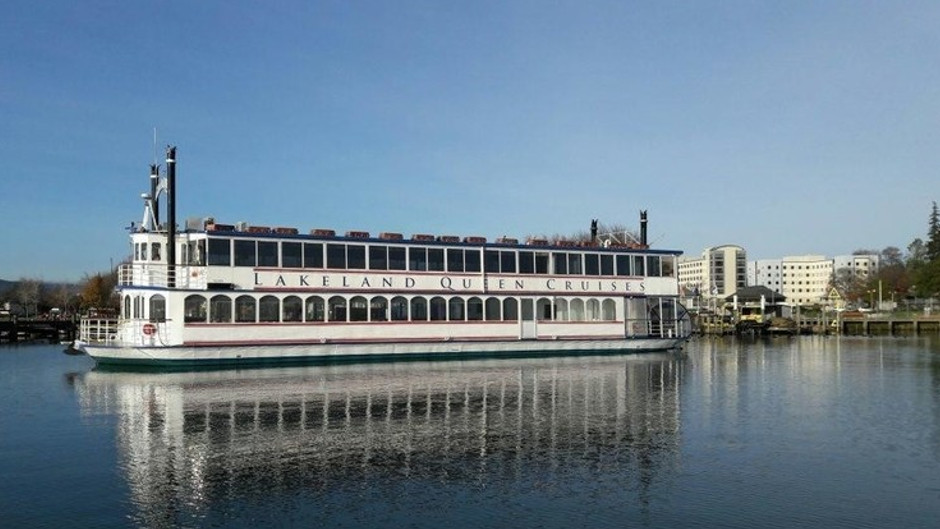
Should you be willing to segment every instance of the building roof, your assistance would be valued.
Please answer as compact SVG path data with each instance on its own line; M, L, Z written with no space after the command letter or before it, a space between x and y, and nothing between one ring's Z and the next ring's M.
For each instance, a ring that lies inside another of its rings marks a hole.
M739 302L743 303L752 302L759 302L763 295L766 303L780 303L786 300L785 296L770 289L765 286L760 285L744 287L738 290L733 294L725 298L728 302L733 302L736 295Z

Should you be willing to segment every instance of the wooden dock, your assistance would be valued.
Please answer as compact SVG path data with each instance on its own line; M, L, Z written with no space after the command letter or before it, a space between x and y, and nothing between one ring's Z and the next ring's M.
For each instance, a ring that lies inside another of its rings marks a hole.
M0 321L0 343L14 343L22 341L44 340L57 343L74 340L77 332L77 325L74 321L67 319L31 319L15 318L13 319Z
M927 316L900 318L885 316L871 316L867 317L848 317L840 320L840 329L842 334L851 335L907 335L940 334L940 316Z

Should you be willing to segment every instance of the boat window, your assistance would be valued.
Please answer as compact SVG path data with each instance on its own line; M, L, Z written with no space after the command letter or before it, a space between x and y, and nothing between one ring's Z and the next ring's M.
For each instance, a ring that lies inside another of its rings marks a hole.
M480 254L479 250L465 250L465 272L479 272L481 269L480 258Z
M369 247L369 269L374 270L388 270L388 247L384 246L373 245Z
M130 319L131 317L131 301L130 296L124 296L124 318L126 319Z
M598 254L590 253L584 254L584 274L594 276L600 275L599 257Z
M430 320L435 321L447 320L447 304L443 297L433 297L430 302Z
M503 302L503 321L514 321L518 320L518 301L514 298L506 298Z
M136 243L132 246L134 246L134 261L141 260L140 255L140 245Z
M413 247L408 249L410 263L409 269L413 271L427 271L427 252L425 248L415 248Z
M149 301L149 318L151 322L162 322L166 320L166 300L164 296L158 294L151 297Z
M234 251L235 255L234 262L234 266L256 266L255 241L245 240L234 240Z
M568 304L567 300L563 299L557 299L555 303L556 307L555 320L558 321L568 321Z
M407 270L406 250L404 247L388 247L388 270Z
M465 303L463 299L459 297L452 297L449 302L449 320L454 321L463 321L465 318Z
M444 250L440 248L427 248L428 258L428 271L444 271Z
M568 253L568 274L575 275L582 275L582 255L579 253Z
M579 299L571 300L569 307L569 321L584 321L584 305L583 300Z
M497 321L501 319L501 303L499 299L494 297L491 297L486 299L485 306L485 319L488 321Z
M675 277L675 257L670 255L671 256L662 256L661 260L662 270L662 277Z
M519 273L524 274L533 274L535 271L534 257L534 253L530 251L519 251Z
M276 241L258 241L257 245L258 261L258 266L271 267L278 267L278 245Z
M637 276L644 276L645 274L644 257L641 255L631 255L632 267L632 275Z
M585 305L585 316L587 321L597 321L600 317L600 312L599 301L596 299L589 299Z
M497 273L500 271L499 260L499 251L495 250L486 250L484 256L484 268L486 272L490 272Z
M516 251L500 251L500 269L502 273L516 273Z
M659 256L647 256L647 275L651 277L657 277L661 276L661 261Z
M545 252L535 252L535 274L549 274L549 254Z
M332 269L346 269L346 250L345 245L330 243L326 245L327 268Z
M209 312L210 322L217 323L228 323L232 321L232 301L228 296L222 295L215 295L210 300L210 308Z
M419 296L412 299L410 304L411 306L411 321L426 321L428 318L428 307L426 299L423 297Z
M274 296L268 295L261 298L259 302L259 322L275 322L279 321L280 311L280 304L278 298Z
M223 266L231 266L231 239L222 239L212 238L208 240L208 265Z
M541 321L553 321L553 305L551 300L547 298L539 298L536 303L536 318Z
M387 298L380 296L376 296L371 299L370 304L370 321L388 321L388 303Z
M554 267L553 269L555 274L563 275L568 273L568 265L567 254L563 253L552 253L553 263Z
M305 305L305 321L312 322L316 321L317 322L324 321L325 309L325 303L322 297L316 296L311 296L307 298Z
M314 268L323 269L323 243L304 243L304 268Z
M628 276L632 275L630 267L630 256L626 255L616 255L616 272L618 276Z
M483 320L484 310L483 301L479 298L473 297L467 301L467 320L471 320L476 321Z
M239 323L256 323L256 302L254 297L247 295L243 295L236 298L235 303L235 321Z
M207 301L205 297L194 293L193 295L187 296L184 301L184 322L187 323L206 322L207 318Z
M156 242L151 244L151 261L161 261L161 244Z
M301 268L303 263L302 244L298 242L281 242L281 263L284 268Z
M339 321L343 322L347 321L347 310L345 298L338 296L334 296L329 299L328 308L328 313L329 321Z
M616 320L616 309L614 300L610 299L605 299L602 304L602 319L606 321L612 321Z
M407 299L401 296L398 296L391 299L391 312L390 316L392 321L404 321L408 320L408 308L409 304Z
M606 276L614 276L614 256L609 254L604 254L600 256L600 263L601 267L600 274Z
M368 317L368 304L366 298L362 296L355 296L350 300L349 307L349 321L354 322L363 321L367 321Z
M447 271L452 272L464 272L465 269L464 264L464 249L457 249L451 248L447 250Z
M303 303L300 297L294 296L288 296L283 300L282 307L282 321L287 322L298 322L302 321L303 309Z
M349 269L366 269L366 262L365 245L347 245L347 265Z

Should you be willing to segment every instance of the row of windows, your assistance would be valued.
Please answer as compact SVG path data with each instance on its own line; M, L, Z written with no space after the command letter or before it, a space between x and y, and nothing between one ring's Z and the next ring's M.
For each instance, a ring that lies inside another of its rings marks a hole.
M474 272L484 271L493 273L610 276L660 276L673 277L675 268L674 256L616 254L583 252L551 252L545 251L416 247L335 243L247 240L239 239L210 238L208 244L208 264L222 266L271 267L326 269ZM199 255L198 248L192 254Z
M287 296L282 300L272 294L259 298L245 294L234 298L227 295L216 295L209 298L194 293L185 299L184 318L187 323L317 322L444 321L517 321L519 317L519 302L515 298L439 297L426 298L419 296L413 298L376 296L370 298L355 296L349 299L341 296L328 297L310 296L304 299L298 296ZM553 300L542 298L535 302L535 319L546 321L616 321L616 307L614 299L591 299ZM529 319L533 315L522 315Z

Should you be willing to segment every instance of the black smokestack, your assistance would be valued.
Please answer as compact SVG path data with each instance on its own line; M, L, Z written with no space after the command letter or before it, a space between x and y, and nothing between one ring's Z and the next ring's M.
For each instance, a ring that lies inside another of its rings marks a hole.
M598 223L597 219L592 219L591 223L590 234L590 239L592 243L596 242L598 227Z
M160 219L159 206L157 194L157 190L159 183L159 169L157 164L151 164L150 168L151 170L150 177L151 189L150 194L151 198L152 212L154 220L154 229L159 230Z
M643 209L640 213L640 242L643 247L648 247L647 230L647 211Z
M169 288L175 288L175 276L176 246L175 242L176 232L175 190L176 178L176 147L168 147L166 156L167 172L167 236L168 240L166 253L168 262L168 269L167 284Z

